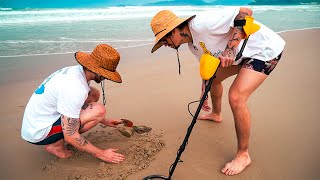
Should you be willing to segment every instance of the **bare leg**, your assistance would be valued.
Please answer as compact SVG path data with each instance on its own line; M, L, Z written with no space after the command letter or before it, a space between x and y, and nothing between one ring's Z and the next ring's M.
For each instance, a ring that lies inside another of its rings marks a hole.
M98 89L91 86L90 87L90 91L86 100L85 103L93 102L97 102L99 100L100 96L100 91Z
M105 108L102 104L97 102L99 99L100 92L95 88L91 87L91 90L84 104L80 113L81 126L79 132L81 133L85 132L94 127L103 120L104 120L105 116ZM68 158L72 156L71 152L65 148L64 143L64 139L62 139L56 142L45 146L45 150L55 155L60 158Z
M95 102L91 102L84 105L80 113L81 126L79 132L81 133L85 132L94 127L105 119L106 111L104 105L100 104L102 103Z
M212 112L210 113L199 116L198 119L203 120L209 120L217 122L222 122L222 117L220 116L221 112L221 103L223 91L223 87L221 82L213 82L212 87L211 85L210 93L212 101Z
M240 68L236 65L235 65L228 67L224 68L220 68L217 70L216 77L213 81L212 85L211 86L210 92L212 103L212 112L208 114L201 115L198 119L203 120L209 120L217 122L222 122L221 111L221 105L223 90L223 86L221 82L229 77L230 77L238 73L239 69Z
M244 170L251 162L248 150L249 144L249 140L251 124L250 112L247 106L247 101L250 96L262 83L267 77L265 74L248 69L242 68L241 69L238 75L230 88L229 93L229 101L233 114L235 122L235 125L238 143L238 150L236 155L234 159L230 162L225 165L221 172L227 175L234 175L238 174Z
M45 150L55 155L60 158L68 158L72 156L72 155L71 151L67 150L64 145L64 140L62 139L56 142L45 146Z

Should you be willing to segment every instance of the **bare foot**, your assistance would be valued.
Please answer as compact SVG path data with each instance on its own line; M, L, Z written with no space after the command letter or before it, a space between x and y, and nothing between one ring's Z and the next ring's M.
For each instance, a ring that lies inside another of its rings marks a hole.
M64 142L60 140L60 141L45 146L45 150L57 156L57 157L65 159L66 158L72 157L73 154L69 150L64 147Z
M198 117L199 120L207 120L217 122L219 123L223 121L222 120L221 116L214 113L208 113L210 114L205 114Z
M249 164L250 166L251 161L250 157L248 153L246 153L239 155L239 154L230 162L226 164L224 168L220 171L223 173L230 176L238 174L244 170Z

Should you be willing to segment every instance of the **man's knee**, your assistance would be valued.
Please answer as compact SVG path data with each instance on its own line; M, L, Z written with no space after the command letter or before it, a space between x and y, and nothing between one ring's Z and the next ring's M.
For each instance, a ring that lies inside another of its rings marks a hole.
M95 116L102 117L104 118L106 114L106 110L104 105L100 103L95 103L94 108L94 113L97 115Z
M229 92L228 96L229 102L231 107L234 108L240 107L244 104L242 103L245 103L245 99L244 98L239 91L232 89L230 89Z
M106 110L104 105L98 102L91 102L86 109L81 111L80 116L81 121L82 123L86 123L94 120L98 121L102 121L105 117L106 113Z

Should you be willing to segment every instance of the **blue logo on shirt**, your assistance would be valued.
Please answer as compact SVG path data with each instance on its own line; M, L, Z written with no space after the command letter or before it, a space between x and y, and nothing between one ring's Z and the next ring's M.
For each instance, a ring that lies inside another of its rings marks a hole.
M54 76L63 70L64 69L61 69L59 70L54 73L49 77L35 90L35 94L43 94L45 90L45 84Z

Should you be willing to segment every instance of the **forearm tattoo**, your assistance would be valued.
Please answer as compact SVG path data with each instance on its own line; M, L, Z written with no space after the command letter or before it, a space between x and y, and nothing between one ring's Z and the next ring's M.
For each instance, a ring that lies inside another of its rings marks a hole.
M88 140L84 137L80 135L80 137L79 138L75 138L75 139L78 144L78 145L83 146L87 145L88 144Z
M236 31L238 30L235 30L228 42L227 46L224 53L229 57L233 57L235 56L235 52L236 44L238 44L238 42L242 39L239 36L239 32Z
M225 55L229 57L235 57L236 48L239 43L244 36L245 38L245 34L242 26L237 26L235 27L234 27L230 38L228 42L227 46L224 52ZM248 12L238 12L240 13L236 16L235 20L242 20L247 16L249 16Z
M63 118L67 118L67 122L66 126L62 121L62 128L64 132L65 130L66 134L66 135L70 136L76 134L74 133L78 132L80 125L80 119L76 118L72 118L64 116L61 117Z
M67 124L63 123L63 120L62 122L62 128L66 135L71 136L75 134L75 133L79 131L80 125L80 119L76 118L72 118L62 115L62 117L63 119L67 118ZM86 146L84 145L88 144L88 140L84 137L80 135L80 136L75 138L75 140L79 146Z

